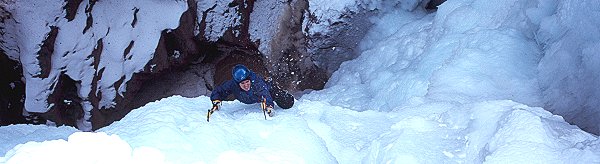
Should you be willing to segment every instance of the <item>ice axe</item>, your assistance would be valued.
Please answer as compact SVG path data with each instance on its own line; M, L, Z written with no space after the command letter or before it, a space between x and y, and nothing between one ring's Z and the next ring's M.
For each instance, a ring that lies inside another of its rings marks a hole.
M215 101L214 103L213 101L213 106L212 108L208 110L207 115L207 122L209 122L210 117L212 114L213 113L217 110L218 110L219 107L217 106L221 103L218 103L221 101Z

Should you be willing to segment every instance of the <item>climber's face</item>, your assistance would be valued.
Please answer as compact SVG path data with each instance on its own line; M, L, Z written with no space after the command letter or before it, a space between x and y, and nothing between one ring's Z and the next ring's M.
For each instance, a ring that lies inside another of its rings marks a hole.
M245 91L249 91L251 86L251 82L248 78L247 80L243 80L243 81L239 83L240 88Z

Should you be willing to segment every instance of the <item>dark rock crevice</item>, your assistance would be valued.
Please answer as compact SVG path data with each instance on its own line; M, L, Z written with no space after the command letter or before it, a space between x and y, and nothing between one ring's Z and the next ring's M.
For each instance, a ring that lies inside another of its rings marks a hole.
M446 0L431 0L427 3L426 8L428 10L437 10L439 5L443 4Z
M28 123L33 123L28 121L23 115L24 102L25 96L25 83L21 80L23 71L20 63L9 59L2 49L0 49L0 74L3 76L0 79L0 126L15 124Z
M132 28L135 28L137 21L137 15L140 9L139 8L135 8L133 9L134 11L133 20L131 24Z
M136 41L131 40L133 41L130 41L129 45L125 48L123 55L123 58L126 60L130 60L132 56L133 55L129 55L132 47L133 47L133 46L135 42Z
M47 112L39 114L42 117L53 122L58 126L67 125L76 127L78 120L82 118L84 113L83 109L81 105L82 99L78 95L79 86L81 82L73 80L66 74L62 73L56 83L53 91L48 98L48 103L50 104L50 108Z
M99 105L99 103L102 97L102 94L97 90L98 88L98 80L102 78L102 75L104 71L104 68L100 70L98 70L98 68L103 48L103 39L99 39L96 43L96 47L92 50L91 55L94 59L92 65L94 69L96 72L91 83L91 90L87 97L88 101L90 101L90 102L92 106L92 110L90 111L91 115L91 117L89 121L92 122L92 128L97 127L102 127L96 124L99 122L104 122L104 121L103 117L99 116L100 115L96 116L93 114L98 113Z
M86 7L85 12L87 16L86 22L86 26L84 28L82 33L85 34L88 29L92 27L93 23L93 19L92 12L93 7L95 4L97 0L89 0L89 4Z
M66 12L65 18L69 21L72 21L75 17L79 6L83 0L65 0L66 4L63 8Z
M139 82L141 79L132 79L126 83L127 85L126 90L132 90L132 92L125 92L121 95L118 91L115 96L114 101L116 105L114 107L98 109L97 103L96 101L96 106L92 109L91 114L92 115L90 119L92 124L92 130L96 130L103 127L110 125L112 122L120 120L122 118L132 110L124 110L129 101L135 97L129 95L134 94L137 90L135 82ZM120 80L116 81L113 85L116 91L123 84L125 77L123 76ZM99 99L102 93L98 93Z
M51 60L54 50L55 43L59 30L59 28L55 26L50 26L50 31L46 36L46 37L42 43L40 49L41 50L37 52L37 59L39 63L39 66L41 70L40 74L34 75L34 77L41 78L48 78L49 75L51 70L52 64Z

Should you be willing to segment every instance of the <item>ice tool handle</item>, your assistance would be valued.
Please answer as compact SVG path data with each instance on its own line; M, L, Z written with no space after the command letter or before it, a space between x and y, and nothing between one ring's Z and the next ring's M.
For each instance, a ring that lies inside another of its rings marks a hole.
M267 109L266 100L263 96L262 98L261 107L263 111L263 114L266 121L267 119L266 115ZM270 115L270 110L269 113Z

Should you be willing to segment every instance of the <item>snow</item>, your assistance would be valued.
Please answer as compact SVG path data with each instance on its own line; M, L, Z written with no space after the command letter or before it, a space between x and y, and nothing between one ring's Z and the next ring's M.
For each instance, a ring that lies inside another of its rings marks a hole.
M96 133L76 132L68 137L68 141L63 139L48 141L42 143L32 142L16 146L15 152L9 152L17 154L4 162L9 163L79 163L83 162L88 163L164 163L164 155L159 151L153 148L147 147L131 148L128 143L121 139L116 135L108 135L104 133ZM75 158L54 158L65 154L75 156ZM88 150L92 150L103 153L101 155L92 153Z
M597 42L597 26L574 23L600 14L595 11L597 4L592 0L579 3L563 1L477 0L450 0L441 5L436 13L393 9L401 6L393 6L372 19L374 25L360 45L361 54L357 59L343 63L327 84L326 89L308 93L297 100L293 108L285 110L276 108L274 117L265 120L258 104L247 105L236 101L224 102L220 110L213 114L209 122L205 121L206 111L212 106L207 96L188 98L174 96L150 103L131 112L121 120L94 132L79 132L73 128L15 125L0 128L2 139L0 163L27 163L52 161L114 163L353 163L600 163L600 141L598 137L566 122L561 116L550 113L543 105L564 92L577 93L589 97L589 110L598 107L591 102L597 98L594 91L580 93L587 85L581 86L579 82L595 87L597 56L592 53ZM574 72L572 87L560 88L552 77ZM576 31L591 31L590 37ZM559 102L567 108L580 107ZM105 153L115 159L102 158ZM586 61L572 59L580 57Z
M208 97L186 98L179 96L173 96L147 105L133 111L120 121L94 132L78 132L72 127L60 139L49 137L44 141L31 141L32 136L7 136L4 143L25 143L11 149L8 145L0 152L7 152L0 162L12 163L52 161L61 159L66 162L79 161L103 162L107 159L89 155L98 154L114 156L115 161L134 161L143 159L159 163L223 163L238 162L261 163L377 163L413 161L419 163L446 163L465 162L470 163L493 162L529 162L533 159L539 159L540 163L554 163L579 161L583 163L600 162L598 151L599 140L594 136L566 123L560 116L553 115L541 108L534 108L508 100L489 101L467 104L443 102L424 102L427 100L413 100L416 105L403 107L395 112L380 112L371 110L360 112L319 101L299 100L296 106L288 110L278 109L275 117L264 120L258 105L247 105L236 101L223 103L222 110L213 113L210 123L205 121L205 112L211 105ZM15 134L6 130L21 131L16 125L0 129L3 134ZM56 133L53 127L46 127L47 131L38 133ZM71 133L67 140L62 139Z

